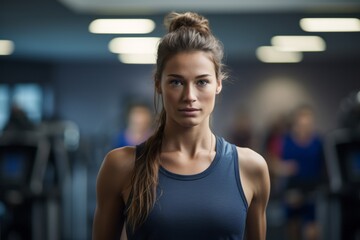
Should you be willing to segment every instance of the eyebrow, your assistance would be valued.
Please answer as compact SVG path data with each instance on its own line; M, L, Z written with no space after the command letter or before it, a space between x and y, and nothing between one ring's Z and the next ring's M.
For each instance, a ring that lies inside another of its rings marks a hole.
M177 74L169 74L166 76L170 77L183 78L185 78L181 75ZM201 78L212 76L209 74L201 74L203 75L199 75L195 77L196 79Z

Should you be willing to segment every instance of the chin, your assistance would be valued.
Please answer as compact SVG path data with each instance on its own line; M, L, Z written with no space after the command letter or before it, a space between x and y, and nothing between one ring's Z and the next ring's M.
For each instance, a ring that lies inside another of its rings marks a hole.
M178 123L181 127L188 128L189 128L197 126L201 124L201 121L200 121L196 119L188 119L186 120L178 121Z

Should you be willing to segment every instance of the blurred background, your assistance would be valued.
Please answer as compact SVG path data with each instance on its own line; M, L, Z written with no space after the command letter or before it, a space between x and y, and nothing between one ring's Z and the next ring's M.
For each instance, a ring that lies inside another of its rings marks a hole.
M262 154L268 162L272 183L272 192L267 212L268 224L267 239L360 239L360 15L360 2L356 0L296 0L273 0L173 1L155 0L150 2L142 0L34 0L30 1L12 0L0 0L0 239L91 239L92 223L96 201L95 184L97 173L105 154L113 148L128 144L133 145L147 137L152 131L151 120L155 117L153 113L153 87L154 51L157 39L165 33L163 18L170 11L196 11L208 18L214 34L224 43L226 64L230 75L217 102L212 121L213 132L243 147L250 147ZM97 28L109 23L97 19L147 19L138 28L131 22L115 22L115 28Z

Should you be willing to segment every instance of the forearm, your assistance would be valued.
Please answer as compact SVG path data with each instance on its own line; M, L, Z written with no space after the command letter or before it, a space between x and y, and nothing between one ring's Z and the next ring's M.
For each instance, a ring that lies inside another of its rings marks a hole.
M246 240L265 240L266 238L266 217L264 213L263 217L262 217L255 222L253 221L250 222L250 221L247 222L246 233Z

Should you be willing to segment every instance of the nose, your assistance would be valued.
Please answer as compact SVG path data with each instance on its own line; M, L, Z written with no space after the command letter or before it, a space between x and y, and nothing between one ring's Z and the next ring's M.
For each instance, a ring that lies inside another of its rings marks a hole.
M183 99L186 103L187 102L191 103L196 101L196 95L194 87L189 84L190 85L186 85L183 89Z

